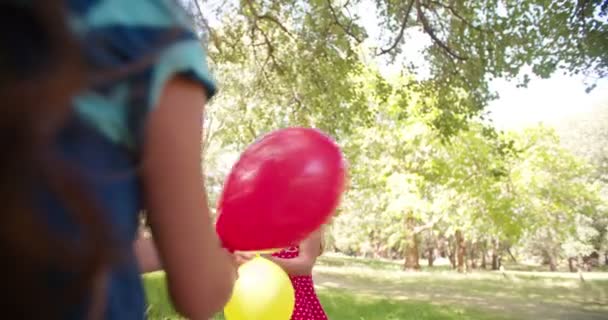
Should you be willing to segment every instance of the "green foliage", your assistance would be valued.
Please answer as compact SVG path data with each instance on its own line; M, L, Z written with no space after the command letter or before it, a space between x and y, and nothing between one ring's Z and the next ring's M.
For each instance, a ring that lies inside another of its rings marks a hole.
M487 252L489 243L501 243L503 248L518 245L537 255L567 256L608 249L607 187L605 181L605 153L606 137L603 122L574 139L574 145L586 147L573 153L561 147L557 134L546 128L532 128L521 133L502 133L482 122L480 116L488 101L496 97L488 88L488 80L499 77L518 79L525 86L531 73L546 78L557 72L605 76L608 70L605 16L598 15L602 1L571 2L554 0L468 1L374 0L381 27L392 36L373 40L355 12L367 1L328 1L258 0L228 1L214 10L202 10L194 0L188 2L196 22L205 32L209 54L215 72L221 83L220 94L208 108L204 140L206 157L204 164L211 207L215 207L224 179L237 155L260 135L277 128L297 125L316 127L332 135L342 147L350 165L350 185L329 236L332 248L346 253L401 258L408 242L422 242L425 250L444 242L448 248L456 231L462 232L469 243L476 243ZM406 34L418 30L431 38L431 45L423 49L431 76L423 77L416 73L425 66L403 64ZM382 76L375 63L385 58L398 70L393 77ZM593 143L580 143L594 137Z
M588 161L594 171L594 178L598 180L603 184L608 185L608 126L605 125L608 123L608 95L603 100L603 102L597 104L591 111L557 124L557 131L565 148L566 148L576 155ZM608 196L608 189L606 193Z
M463 0L450 1L392 0L374 0L376 12L364 12L368 15L376 15L384 36L379 39L369 39L369 31L357 11L373 0L341 1L247 0L226 2L212 10L194 0L186 1L197 23L207 36L209 54L222 81L224 95L231 97L223 101L234 105L233 115L246 116L253 121L249 127L228 125L225 130L232 131L232 138L259 134L274 125L313 125L338 135L375 120L364 95L360 95L361 87L351 80L362 71L362 65L368 65L377 58L387 57L398 68L402 68L401 54L406 43L406 34L421 32L430 38L431 45L423 50L432 76L416 81L422 94L435 96L436 106L428 111L437 113L431 120L432 126L448 137L467 125L468 121L478 114L495 95L488 89L487 80L499 77L518 78L524 86L532 73L545 78L559 71L571 74L582 73L602 77L608 73L607 45L608 23L597 13L601 10L602 0L577 2L556 0L481 1ZM406 66L404 72L412 75L426 66L414 63Z
M557 124L557 131L560 136L562 144L564 147L587 162L591 169L591 180L594 186L598 188L600 195L604 201L596 209L592 217L590 224L594 231L589 230L591 239L590 242L594 248L604 251L608 250L608 205L608 155L608 127L605 126L608 121L608 105L605 101L598 104L589 112Z
M605 40L608 36L608 23L597 15L602 4L601 0L579 2L554 0L482 1L458 0L454 1L386 0L376 0L383 21L382 26L399 35L394 39L393 50L384 52L396 54L404 41L399 29L420 28L432 39L432 45L426 50L427 60L431 66L433 79L443 105L450 106L451 114L465 114L483 107L490 96L486 84L487 78L508 77L518 77L523 85L528 84L530 71L545 79L557 71L571 74L586 73L596 73L603 78L608 70L608 61L605 54L608 44ZM463 88L468 94L461 105L454 105L448 93L455 88ZM596 83L590 82L589 87L593 87Z
M605 199L601 199L598 187L590 182L591 170L585 163L562 148L556 134L550 129L540 127L527 130L517 138L516 148L520 148L522 160L514 168L512 178L517 191L520 195L521 211L525 216L528 235L524 241L537 254L549 257L587 255L600 248L597 242L593 245L593 239L599 235L593 227L593 221L600 215L606 214L601 209Z

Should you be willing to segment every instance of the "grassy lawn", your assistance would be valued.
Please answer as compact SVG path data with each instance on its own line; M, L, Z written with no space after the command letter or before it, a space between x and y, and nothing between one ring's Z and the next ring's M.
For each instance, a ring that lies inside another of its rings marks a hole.
M384 319L388 320L415 319L441 319L445 320L454 319L502 319L487 313L475 310L471 308L454 305L438 306L428 302L420 301L399 301L387 298L372 297L350 293L346 290L319 290L320 297L330 319L340 319L377 320Z
M319 295L330 319L380 320L435 319L441 320L462 319L498 319L490 314L456 306L447 306L439 307L430 303L418 301L396 301L391 299L372 297L350 293L346 290L328 289L320 289ZM148 315L150 319L181 319L173 310L168 300L162 273L146 275L146 288L150 305ZM220 314L213 319L224 319Z
M330 318L337 320L446 319L558 319L591 320L608 319L608 273L585 274L585 281L581 282L576 274L514 271L504 275L499 272L478 272L464 275L458 274L446 268L439 267L416 273L408 273L400 270L400 265L396 262L336 257L323 257L316 269L315 278L321 300ZM169 302L162 273L145 275L146 289L149 301L149 319L178 319ZM219 315L214 319L224 319Z

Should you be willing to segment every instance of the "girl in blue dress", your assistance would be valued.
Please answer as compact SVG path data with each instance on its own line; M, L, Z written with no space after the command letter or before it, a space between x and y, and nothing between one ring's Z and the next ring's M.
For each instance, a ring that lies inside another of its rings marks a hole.
M165 270L172 300L177 310L190 319L206 319L222 308L230 295L236 274L233 256L222 249L211 222L200 163L201 150L200 137L204 106L217 90L205 63L206 57L185 13L172 0L5 0L0 3L0 102L0 148L0 195L2 199L0 218L0 272L3 278L0 296L2 317L9 319L145 319L145 304L141 278L142 272L161 268ZM143 209L147 210L154 240L137 239L138 213Z

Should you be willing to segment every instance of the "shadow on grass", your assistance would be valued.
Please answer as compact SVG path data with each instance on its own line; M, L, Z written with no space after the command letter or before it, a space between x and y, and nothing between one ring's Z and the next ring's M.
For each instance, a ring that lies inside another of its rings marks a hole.
M398 265L381 261L374 263L348 259L324 259L317 270L315 277L320 296L332 320L349 319L357 320L386 319L496 319L497 315L508 316L514 319L608 319L608 280L597 280L581 282L575 279L513 273L506 279L501 273L483 272L463 275L452 272L428 272L408 273L400 271ZM163 272L145 275L145 288L149 303L148 314L149 319L181 319L173 310L167 293ZM224 319L217 315L216 320Z
M494 314L477 311L470 308L463 308L455 306L436 305L427 302L411 301L400 301L354 294L345 290L333 289L325 289L318 292L323 305L330 319L335 320L403 320L413 319L426 320L435 319L439 320L468 319L482 320L491 319L507 319L498 317ZM149 319L183 319L174 310L170 302L166 287L163 273L154 273L144 276L144 283L149 306L147 315ZM221 314L215 316L213 320L225 320Z
M456 305L493 312L498 314L503 313L518 319L608 319L608 288L605 280L598 280L581 282L576 279L523 276L511 275L507 279L499 273L484 272L469 274L445 273L410 273L398 271L381 271L349 266L339 267L323 267L318 268L315 276L316 284L321 288L345 290L359 294L388 298L392 300L408 300L425 301L431 303L439 302L445 305Z
M506 319L490 313L484 313L468 308L462 308L455 306L440 306L429 303L417 301L400 301L376 298L351 294L345 291L337 290L320 290L319 294L321 301L330 319L343 320L351 319L364 320L400 320L417 319L421 320L434 319L440 320L463 319L475 319L479 320L492 319Z
M381 287L386 292L396 291L408 295L415 293L427 292L451 296L457 293L467 296L488 298L487 297L518 299L526 299L534 298L539 302L575 305L580 304L602 305L608 307L608 280L590 280L583 282L575 278L551 278L547 276L539 276L511 273L506 276L496 272L479 272L468 274L460 274L453 272L422 272L412 273L389 270L382 271L361 267L352 266L336 267L321 266L316 269L316 277L327 282L334 282L342 284L352 284L347 287L356 286L357 291L368 289L377 291Z

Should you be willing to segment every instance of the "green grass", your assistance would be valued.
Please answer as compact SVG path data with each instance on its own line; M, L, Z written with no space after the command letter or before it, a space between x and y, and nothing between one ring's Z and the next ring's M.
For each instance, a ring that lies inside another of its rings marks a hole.
M512 271L505 275L499 272L476 272L469 274L459 274L444 267L426 269L421 272L411 273L401 271L401 264L396 262L339 257L323 257L316 268L315 279L321 301L331 320L337 320L446 319L562 319L583 320L608 319L608 273L585 273L585 281L581 282L576 274L560 273ZM144 276L149 305L148 315L150 319L179 319L169 303L162 272Z
M148 305L147 313L149 319L180 319L174 310L167 291L165 280L164 273L160 272L146 274L144 277L144 286L146 293Z
M490 319L502 319L502 318L486 312L482 312L471 308L464 308L452 305L445 306L437 305L428 302L416 301L401 301L384 298L380 298L354 294L348 292L344 290L320 290L319 295L322 303L328 314L330 319L376 320L382 320L435 319L440 320L463 319L477 319L481 320Z
M502 319L495 315L455 306L440 306L425 302L415 301L399 301L350 293L346 290L332 289L320 289L319 294L322 303L330 319L369 320L399 320L418 319L422 320L431 319L441 320L462 319ZM148 314L149 319L181 319L173 309L169 301L162 272L145 276L145 285L149 303ZM217 315L214 319L223 319L222 315Z

